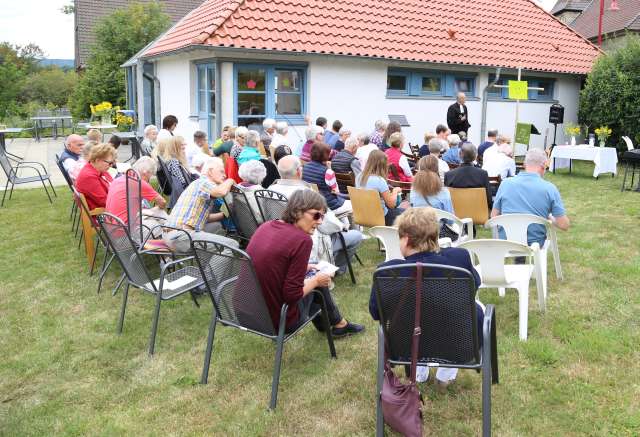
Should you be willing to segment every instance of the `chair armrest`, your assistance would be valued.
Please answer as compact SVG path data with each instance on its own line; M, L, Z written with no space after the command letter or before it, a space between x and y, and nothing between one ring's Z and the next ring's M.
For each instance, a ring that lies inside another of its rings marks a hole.
M92 216L96 216L105 212L105 208L96 208L88 212Z
M463 228L466 228L466 235L468 235L471 239L473 236L473 221L471 218L465 217L467 218L461 218L460 221Z
M24 165L24 162L18 162L14 168L13 166L13 171L17 178L17 173L19 169L25 168L29 168L36 171L36 172L41 179L43 176L43 174L42 174L38 168L30 165ZM47 175L46 171L45 170L44 175Z
M23 164L36 165L41 167L46 174L46 168L42 163L33 161L21 161L20 164L21 165Z
M452 242L451 238L447 237L443 237L445 238L439 238L438 241L438 245L441 247L447 248L452 246Z
M159 284L158 288L161 290L163 284L167 269L168 268L181 263L194 259L194 258L195 257L191 256L189 257L183 258L165 263L161 268Z
M483 328L483 354L485 357L490 356L491 362L492 383L496 384L499 383L498 361L497 350L496 323L495 308L493 304L487 304L485 310ZM485 349L487 345L490 345L489 351Z

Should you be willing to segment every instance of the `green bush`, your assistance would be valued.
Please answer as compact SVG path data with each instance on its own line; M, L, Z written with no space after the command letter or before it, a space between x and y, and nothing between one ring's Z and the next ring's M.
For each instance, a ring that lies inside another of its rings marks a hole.
M606 125L612 129L612 135L608 143L613 144L622 149L627 149L621 137L626 135L630 137L635 144L640 143L640 87L640 38L628 36L628 44L609 54L602 55L596 62L591 73L587 77L586 84L581 93L579 112L579 118L581 122L587 125L592 133L598 127Z
M22 97L28 101L38 102L44 105L50 104L57 108L66 107L69 96L73 91L75 87L77 76L74 71L64 71L57 67L50 67L36 72L28 76L25 80L22 89Z

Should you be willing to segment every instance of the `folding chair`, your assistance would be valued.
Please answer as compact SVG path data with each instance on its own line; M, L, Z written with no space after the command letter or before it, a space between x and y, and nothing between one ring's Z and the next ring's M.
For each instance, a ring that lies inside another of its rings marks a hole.
M281 309L278 327L274 326L250 257L245 252L223 244L196 240L192 243L196 259L213 304L213 311L210 324L201 382L207 384L215 333L217 323L227 326L237 328L243 332L255 334L269 339L276 343L276 351L269 409L276 409L283 350L286 343L318 316L322 317L324 330L332 357L337 358L325 303L321 293L314 291L321 299L321 309L314 313L291 333L285 333L288 305L284 304Z
M40 181L44 188L50 202L52 204L52 199L47 188L45 181L49 183L51 189L55 197L57 197L56 193L46 169L44 165L38 162L26 161L20 161L12 165L3 148L0 148L0 164L7 178L3 195L0 207L4 205L7 190L11 184L9 199L11 201L13 190L16 185ZM35 176L19 176L18 174L27 169L36 172Z
M537 288L539 309L542 313L545 308L545 298L542 285L542 273L540 269L540 254L539 245L535 242L531 247L514 241L500 240L479 239L462 243L457 247L466 249L476 257L479 263L475 267L482 279L481 288L498 288L500 297L504 296L506 288L514 288L518 291L519 311L519 338L527 341L528 315L529 285L531 276L535 275ZM515 254L528 258L525 264L505 264L505 258L513 256Z
M482 332L478 332L477 320L476 291L473 277L469 271L457 267L427 264L421 264L422 276L418 279L418 264L404 264L379 268L373 274L373 288L379 312L377 388L377 417L376 436L384 436L384 424L380 395L382 388L385 362L394 365L409 365L411 361L411 348L415 317L416 285L418 280L422 281L419 349L417 362L419 366L472 369L482 372L482 402L483 436L491 436L491 385L499 383L496 334L495 310L493 305L486 305Z
M79 211L76 203L74 199L74 187L73 182L70 177L68 173L60 160L60 158L56 153L55 158L56 164L64 178L67 183L72 195L72 199L69 219L72 220L72 232L76 225L76 221L78 218Z
M119 334L122 333L129 288L133 286L154 296L155 302L149 345L149 354L153 355L155 348L156 337L159 319L161 301L171 300L183 294L189 292L193 301L198 304L192 292L204 284L198 267L190 265L185 266L177 270L171 271L175 266L190 261L193 257L185 258L165 263L160 267L160 278L153 280L143 261L142 255L146 252L138 250L129 233L127 226L117 217L108 213L98 214L98 220L111 250L115 255L126 276L126 287L123 293L123 300L117 329Z

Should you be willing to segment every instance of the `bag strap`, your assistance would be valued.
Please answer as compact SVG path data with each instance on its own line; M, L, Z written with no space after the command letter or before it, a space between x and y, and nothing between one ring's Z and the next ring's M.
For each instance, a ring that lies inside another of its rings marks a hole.
M423 271L423 267L421 263L417 263L416 276L416 293L415 312L414 329L412 338L411 357L411 383L415 385L416 379L417 359L419 348L419 341L421 333L421 303Z

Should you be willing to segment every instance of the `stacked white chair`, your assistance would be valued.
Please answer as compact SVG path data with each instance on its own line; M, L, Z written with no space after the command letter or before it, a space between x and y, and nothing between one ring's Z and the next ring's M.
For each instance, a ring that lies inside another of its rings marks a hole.
M397 228L388 226L376 226L369 229L369 233L380 241L385 250L385 262L394 259L404 259L404 258L400 250L400 242ZM440 238L438 241L440 247L451 247L452 243L450 238Z

